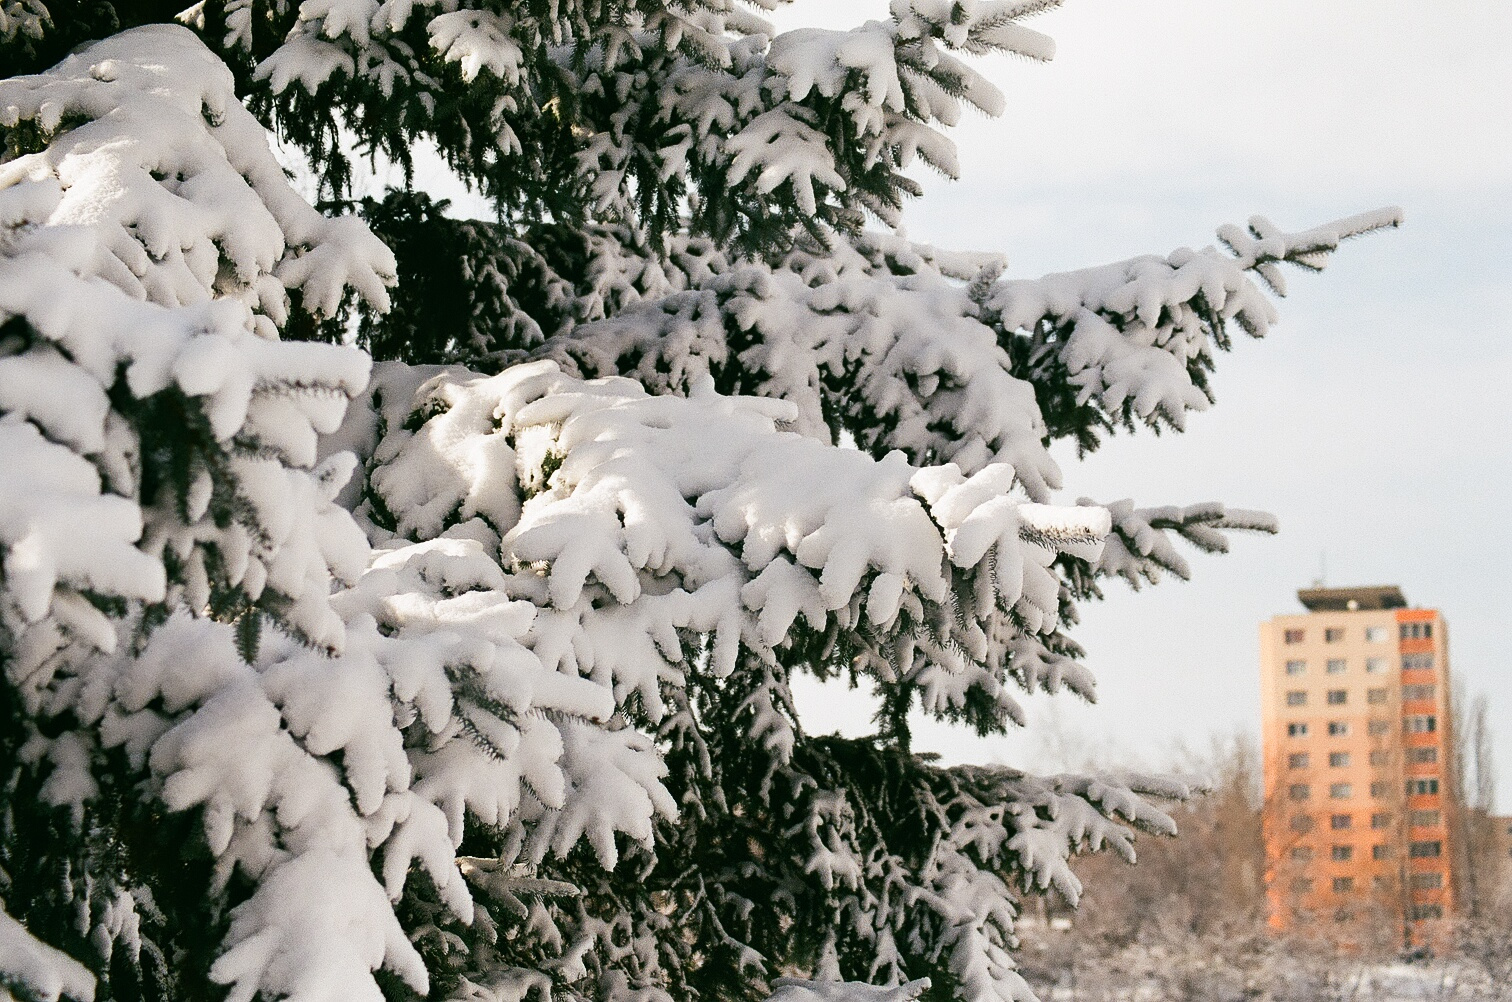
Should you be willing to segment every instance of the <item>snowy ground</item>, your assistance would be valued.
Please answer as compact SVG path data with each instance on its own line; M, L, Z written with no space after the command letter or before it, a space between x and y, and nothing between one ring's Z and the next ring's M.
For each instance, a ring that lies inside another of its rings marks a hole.
M1493 1000L1507 997L1506 986L1489 986L1481 979L1466 975L1461 965L1451 961L1440 964L1418 965L1395 964L1373 967L1357 980L1357 994L1348 997L1376 1000L1380 1002L1405 1002L1409 1000Z
M1299 969L1269 985L1255 984L1234 998L1254 999L1269 1002L1502 1002L1512 998L1512 986L1493 985L1465 970L1464 965L1452 961L1424 964L1381 964L1364 967L1342 960L1339 967L1320 978L1318 972ZM1094 987L1076 984L1069 978L1040 996L1047 1002L1162 1002L1187 998L1209 1002L1223 1002L1227 995L1210 1000L1207 994L1189 983L1186 993L1172 987L1168 976L1141 979L1110 991L1101 984Z

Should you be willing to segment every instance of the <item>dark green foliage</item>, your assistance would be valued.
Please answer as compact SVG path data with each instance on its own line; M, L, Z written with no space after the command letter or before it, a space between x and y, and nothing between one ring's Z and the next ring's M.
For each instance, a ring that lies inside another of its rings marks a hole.
M170 813L155 797L142 795L140 776L121 750L95 754L93 777L100 791L77 824L66 808L49 808L41 794L51 766L35 760L25 747L35 725L51 737L73 728L69 720L42 721L40 725L20 705L16 688L0 685L0 892L7 910L37 936L85 963L99 974L98 1002L160 1002L167 999L218 999L224 991L209 980L208 972L226 929L226 912L249 891L240 878L218 896L206 893L212 882L212 860L204 844L200 820L192 813ZM111 910L138 923L139 951L131 950L128 935L103 935ZM134 900L134 912L128 915L115 900L122 894Z
M139 25L169 22L185 7L182 0L22 0L46 11L46 27L40 39L25 33L0 36L0 63L6 75L33 74L52 66L77 47Z
M1080 455L1092 452L1100 445L1102 434L1115 431L1119 425L1105 412L1096 398L1080 399L1079 388L1072 380L1059 345L1069 334L1069 324L1045 324L1028 336L1005 336L1000 341L1011 360L1014 373L1022 377L1033 376L1037 402L1046 424L1049 439L1074 438Z
M812 91L799 102L786 102L784 81L751 56L740 56L728 67L683 16L659 3L519 4L482 0L470 6L506 16L522 55L518 81L502 80L486 69L471 81L430 46L425 17L413 16L399 32L378 33L356 58L384 69L383 74L339 72L310 94L297 83L274 95L256 68L277 50L297 23L299 5L281 0L253 0L248 11L225 0L208 0L196 9L204 40L232 66L252 107L317 169L324 197L340 200L348 195L354 150L413 170L415 144L432 142L456 174L494 202L501 220L521 234L556 225L579 230L591 222L628 224L644 232L654 248L681 230L705 236L742 253L774 257L790 250L798 233L825 242L827 232L854 232L877 214L890 216L920 189L900 167L900 152L860 136L843 97ZM754 174L735 180L727 155L703 143L702 125L648 84L680 75L696 76L698 85L731 92L755 87L760 104L741 112L732 133L763 111L780 107L825 137L845 188L816 184L817 212L803 211L789 181L765 192ZM47 0L55 25L39 40L11 39L18 67L41 70L73 47L137 24L169 20L177 0L86 0L76 5ZM914 42L900 51L900 61L930 76L945 93L961 95L965 87L947 68L929 67ZM408 194L378 213L398 225L435 216ZM912 101L909 113L927 118L929 111ZM469 250L466 240L448 251L455 258ZM247 30L236 35L237 17L248 17ZM447 337L433 338L430 347L446 350ZM606 179L614 196L602 197ZM416 251L427 242L414 234ZM548 331L547 317L534 317Z
M568 319L562 308L565 295L553 294L561 283L553 268L528 242L505 236L505 225L447 217L448 202L436 202L419 191L390 191L382 201L364 200L360 210L374 232L392 248L397 258L399 281L394 294L394 308L386 314L365 313L358 322L358 342L376 357L415 363L478 363L492 353L532 348L543 340L542 322L552 331Z
M261 630L263 625L261 613L254 609L242 613L235 621L237 650L244 661L250 664L255 662L259 653Z

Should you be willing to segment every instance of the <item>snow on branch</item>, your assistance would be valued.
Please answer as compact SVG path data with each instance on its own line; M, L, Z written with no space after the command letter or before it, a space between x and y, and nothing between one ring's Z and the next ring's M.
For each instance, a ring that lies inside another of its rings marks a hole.
M1158 583L1166 572L1185 580L1191 577L1191 568L1185 557L1173 546L1177 536L1206 553L1226 553L1229 547L1227 531L1243 531L1273 534L1279 530L1274 516L1262 512L1227 508L1220 503L1211 502L1184 507L1168 506L1138 509L1127 499L1103 505L1084 498L1077 503L1095 506L1094 510L1106 510L1112 518L1112 532L1107 538L1100 559L1093 564L1095 574L1120 576L1137 590L1145 583Z
M959 164L954 144L936 126L955 126L967 105L996 116L1004 110L1004 96L983 75L950 53L958 51L974 55L1006 50L1038 59L1049 59L1055 50L1051 39L1017 23L1017 19L1048 5L977 2L898 2L892 3L890 21L871 21L850 30L797 29L775 36L766 55L774 92L794 102L832 106L849 120L856 137L865 144L868 166L884 161L895 170L907 168L916 155L948 177L958 176ZM749 136L754 122L731 140L729 147L743 149L745 158L759 157L765 179L792 176L802 160L815 160L834 177L825 186L837 194L855 186L860 205L888 223L897 224L898 192L916 193L914 187L895 178L881 188L862 182L819 135L779 142ZM802 210L813 216L815 196L794 184ZM814 176L816 167L805 166L802 177ZM836 170L850 174L849 183Z
M877 456L899 448L916 464L953 462L969 473L991 462L1008 462L1032 499L1046 501L1061 477L1044 441L1073 436L1084 450L1097 447L1098 432L1136 423L1184 428L1187 412L1211 406L1210 374L1217 350L1229 347L1229 321L1260 337L1275 320L1275 309L1245 263L1216 249L1185 250L1035 279L997 279L1002 262L987 255L946 255L890 235L869 233L823 250L796 250L777 267L710 254L686 254L680 244L661 257L604 235L602 284L585 291L583 302L621 305L613 315L568 329L533 351L585 376L630 375L654 391L685 393L707 374L724 390L782 398L798 405L794 430L833 441L850 438ZM1310 232L1294 244L1311 255L1341 232L1364 232L1392 217L1387 212Z
M1227 350L1231 321L1252 337L1263 337L1277 318L1273 305L1251 276L1256 274L1273 292L1284 296L1285 284L1276 266L1283 261L1318 271L1341 240L1400 224L1400 210L1384 209L1290 235L1257 216L1248 233L1227 225L1218 234L1229 250L1180 248L1165 257L1145 256L1110 265L1025 280L1000 280L979 294L985 314L1016 361L1015 374L1034 383L1052 436L1074 435L1085 452L1096 447L1098 428L1133 427L1135 421L1184 429L1186 412L1206 410L1213 400L1207 376L1214 366L1214 349Z
M286 291L298 289L308 310L333 315L350 287L382 311L393 276L393 256L357 222L320 215L293 190L272 154L264 128L238 101L231 72L187 28L153 24L94 43L43 74L0 81L0 121L13 155L0 170L0 189L6 190L5 218L10 227L9 254L44 254L81 277L102 277L133 297L172 307L230 298L265 318L256 329L265 337L284 320Z
M177 613L136 648L122 644L114 655L75 659L69 675L43 693L43 714L74 722L61 737L36 741L53 766L43 793L82 818L99 790L88 774L92 760L115 749L148 774L151 791L169 811L197 811L220 889L236 877L250 882L254 893L231 911L229 931L209 975L242 1000L259 994L326 999L383 998L371 973L383 967L423 994L430 974L394 911L415 873L423 873L447 922L467 926L478 915L469 882L497 902L562 895L562 886L530 877L548 853L564 859L581 839L608 869L617 864L619 835L651 847L653 819L673 819L677 809L661 782L667 770L648 738L630 728L606 726L615 706L608 687L552 670L526 647L535 615L533 605L508 598L497 558L466 532L381 548L357 585L331 598L348 630L344 653L332 658L265 629L253 664L244 661L234 627ZM515 834L520 863L508 878L498 863L457 858L468 820Z
M575 2L532 8L363 0L313 0L298 7L253 70L258 82L321 126L297 122L313 134L347 128L400 163L410 164L406 135L466 136L452 165L492 194L542 192L533 174L548 188L578 185L599 214L640 220L664 238L677 230L684 210L692 207L695 230L733 237L763 251L783 246L796 234L857 233L869 215L896 226L903 201L919 193L918 183L904 173L917 158L949 177L960 172L956 149L945 133L970 106L996 116L1004 109L1004 97L968 60L995 51L1048 60L1054 43L1019 22L1054 3L895 2L888 17L844 31L801 29L780 33L735 2L708 0L669 8L641 6L621 21ZM253 17L239 4L226 19L225 46L251 55ZM563 111L571 115L571 154L561 155ZM347 180L344 157L325 176L339 190ZM575 177L557 172L570 162Z
M1042 442L1047 433L1031 385L1016 376L992 329L982 323L966 289L950 277L993 262L964 255L949 255L871 234L861 249L839 244L826 254L798 252L777 269L752 262L697 261L705 270L683 277L662 297L629 304L610 319L584 325L553 339L536 352L586 376L632 376L654 391L685 392L707 376L724 389L782 399L797 406L789 420L794 430L828 441L850 436L876 456L900 449L917 465L952 462L970 474L991 463L1007 463L1030 498L1046 502L1062 476Z
M25 927L0 908L0 991L8 999L14 994L29 1002L57 1002L61 999L70 999L76 1002L93 1002L95 995L95 978L87 968L69 956L32 937Z
M1402 209L1390 207L1345 218L1304 231L1289 233L1281 230L1264 217L1256 216L1250 219L1247 232L1229 223L1218 230L1218 238L1235 256L1240 267L1254 270L1279 297L1287 294L1284 276L1275 265L1280 262L1289 263L1313 272L1322 271L1329 256L1343 240L1388 228L1396 228L1403 223Z
M912 1002L930 987L930 978L920 978L894 986L877 986L854 982L812 980L783 977L772 980L773 991L766 1002Z
M26 485L14 483L0 538L6 545L6 626L17 631L39 624L51 608L60 620L42 632L69 631L109 650L111 641L98 612L78 596L172 602L180 593L191 608L236 615L257 604L317 645L338 646L343 627L326 602L332 579L353 580L365 561L365 544L348 519L330 504L352 466L338 458L316 466L316 439L338 426L348 398L365 385L370 361L355 350L276 341L293 291L310 311L332 315L353 289L378 309L386 308L393 257L357 220L321 216L293 191L271 152L264 129L236 99L230 72L184 27L149 25L94 43L45 73L0 81L0 124L10 155L0 167L0 324L0 406L8 437L37 461ZM24 675L49 659L60 642L38 639L22 658ZM83 536L58 531L59 520L92 512ZM68 396L36 392L43 374Z
M968 807L956 825L962 851L969 846L984 863L997 863L1018 872L1027 888L1054 889L1075 906L1082 887L1068 865L1073 854L1111 849L1133 863L1135 830L1171 836L1177 832L1174 820L1151 800L1181 801L1200 791L1177 779L1135 774L1035 776L995 767L959 766L948 770L959 786L956 795Z
M601 679L622 700L633 692L653 723L666 712L660 688L689 670L683 636L711 636L715 677L731 674L744 650L768 664L810 641L834 651L837 637L857 668L913 687L931 713L963 712L982 693L996 720L1019 716L1002 683L1021 635L1053 635L1060 618L1060 586L1050 567L1059 551L1095 557L1108 524L1101 512L1026 504L1012 497L1015 470L991 463L969 477L954 465L917 469L896 454L880 460L778 429L797 414L784 400L720 397L704 382L691 398L654 397L626 378L585 382L566 376L550 363L534 363L486 379L444 369L418 388L397 366L379 375L386 433L377 446L368 516L382 530L421 539L481 515L514 573L509 589L544 607L532 639L535 652L567 673ZM573 637L604 637L586 646Z
M1027 1002L1033 998L1010 954L1020 894L1053 890L1075 905L1082 886L1069 867L1073 855L1110 849L1132 863L1137 832L1171 836L1176 825L1159 803L1187 799L1195 790L1180 781L1137 775L1036 777L1002 767L959 766L943 768L911 761L896 751L871 747L864 741L834 737L811 741L780 772L774 787L791 791L762 805L758 822L780 826L786 836L781 847L761 856L762 878L784 888L808 885L794 902L790 890L774 895L770 907L831 917L810 982L775 982L780 997L873 997L886 990L840 980L842 971L898 986L889 990L905 995L922 990L917 982L904 985L899 943L935 958L949 972L954 996L976 1002ZM714 868L705 877L718 888L725 879L744 893L762 893L741 880L738 867L727 873ZM869 916L864 924L850 920L856 913Z

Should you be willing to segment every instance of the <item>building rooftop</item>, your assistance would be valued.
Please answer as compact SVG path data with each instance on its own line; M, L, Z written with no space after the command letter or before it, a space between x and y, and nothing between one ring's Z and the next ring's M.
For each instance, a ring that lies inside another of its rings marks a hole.
M1398 585L1339 588L1324 588L1302 589L1298 591L1298 599L1310 612L1373 610L1407 608L1407 602Z

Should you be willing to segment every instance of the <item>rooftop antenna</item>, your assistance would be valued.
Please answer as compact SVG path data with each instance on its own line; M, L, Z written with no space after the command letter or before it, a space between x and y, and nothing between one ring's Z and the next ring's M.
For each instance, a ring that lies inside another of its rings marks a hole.
M1320 552L1320 571L1319 576L1314 579L1313 588L1325 588L1327 577L1326 550Z

